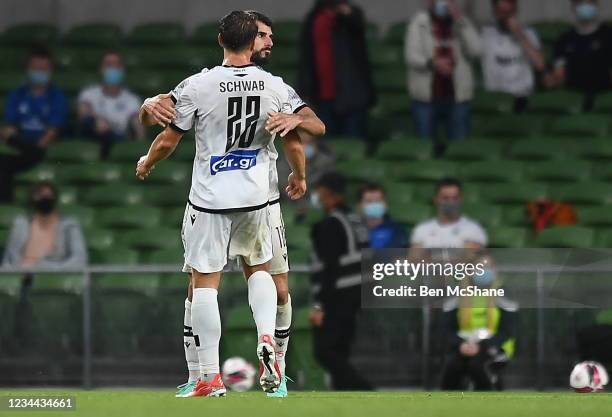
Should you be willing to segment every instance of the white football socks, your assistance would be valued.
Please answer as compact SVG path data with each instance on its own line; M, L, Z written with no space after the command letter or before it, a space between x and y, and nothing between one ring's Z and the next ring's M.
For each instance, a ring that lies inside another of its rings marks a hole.
M187 299L185 299L184 328L184 340L183 342L188 372L188 382L196 381L200 375L200 370L198 356L196 346L199 345L199 339L198 335L193 333L191 315L191 302Z
M248 296L249 304L251 308L256 325L259 339L263 335L269 335L273 337L274 333L277 307L276 303L277 297L276 287L270 274L264 271L257 271L248 278Z
M221 334L221 324L217 298L218 290L211 288L194 288L193 293L191 311L192 326L194 333L199 336L199 346L196 347L198 355L201 375L203 380L211 380L219 371L219 345Z
M276 358L283 376L285 375L285 358L289 343L290 329L292 318L292 313L291 298L289 294L287 304L277 306L276 322L274 338L277 345Z

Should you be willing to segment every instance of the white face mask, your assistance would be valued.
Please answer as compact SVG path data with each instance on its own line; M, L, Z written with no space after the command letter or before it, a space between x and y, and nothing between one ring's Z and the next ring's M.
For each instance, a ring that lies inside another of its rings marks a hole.
M311 207L317 209L321 208L321 205L319 197L317 193L316 192L312 192L314 193L311 193L310 201Z
M444 18L448 16L449 14L449 9L448 4L446 0L436 0L433 11L436 16L440 18Z

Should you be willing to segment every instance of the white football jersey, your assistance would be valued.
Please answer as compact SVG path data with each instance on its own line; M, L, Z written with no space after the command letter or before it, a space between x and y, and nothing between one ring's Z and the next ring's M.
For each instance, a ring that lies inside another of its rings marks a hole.
M274 143L271 142L269 151L271 160L270 167L270 192L269 201L275 201L279 199L280 195L278 185L278 175L277 166L278 152ZM289 92L288 104L286 113L296 113L307 105L292 87L287 84L285 85Z
M483 228L476 222L466 216L461 216L457 222L446 224L440 224L435 218L416 225L412 233L411 240L411 244L420 246L426 248L464 248L467 243L474 243L482 245L483 247L487 245L487 235Z
M204 211L215 212L245 211L258 209L268 204L270 191L270 170L271 158L270 151L275 137L264 129L269 112L290 112L290 92L283 80L254 65L238 66L218 66L189 77L178 85L171 93L176 104L176 116L171 127L184 133L195 126L196 147L189 200L192 205Z

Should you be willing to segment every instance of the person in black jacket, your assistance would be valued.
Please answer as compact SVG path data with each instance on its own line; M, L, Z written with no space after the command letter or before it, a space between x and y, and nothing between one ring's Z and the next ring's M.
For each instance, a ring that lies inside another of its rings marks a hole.
M315 304L310 316L310 320L314 327L314 352L317 360L331 375L333 390L368 390L372 387L349 362L351 346L355 331L357 315L360 309L361 291L361 249L366 248L368 244L368 230L361 220L360 216L354 213L346 206L344 196L346 185L344 177L335 173L328 173L321 178L316 187L316 195L327 216L322 220L314 225L311 234L314 251L314 261L312 279L312 288Z
M376 101L366 43L366 24L362 10L344 0L317 0L313 8L307 15L302 32L299 90L304 99L315 106L317 113L326 126L328 135L337 136L343 135L366 138L367 134L367 109Z

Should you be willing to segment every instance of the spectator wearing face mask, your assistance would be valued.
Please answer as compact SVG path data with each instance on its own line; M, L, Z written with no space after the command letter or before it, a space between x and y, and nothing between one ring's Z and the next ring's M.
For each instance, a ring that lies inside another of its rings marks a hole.
M484 27L482 31L482 64L485 89L489 91L508 93L515 97L515 112L522 112L526 109L529 96L533 93L536 82L535 72L542 73L547 69L545 59L541 51L539 38L533 29L524 27L517 18L518 6L518 0L492 0L492 4L495 23Z
M554 46L554 69L545 78L545 84L550 88L561 86L582 92L585 96L584 110L591 110L597 95L610 89L612 85L612 28L608 25L601 22L598 0L571 0L571 4L576 21L575 27L560 37Z
M64 268L77 268L84 267L87 263L87 251L80 225L76 219L62 216L57 209L58 192L54 185L48 182L42 182L35 185L30 196L31 214L27 216L19 216L15 218L6 244L3 259L3 265L11 267Z
M372 183L373 184L366 184L360 191L360 209L369 231L369 236L370 248L376 249L393 248L403 248L407 247L408 241L406 232L401 225L393 221L387 211L386 194L384 189L381 185Z
M437 210L436 218L417 224L413 231L410 242L412 248L457 248L478 249L487 246L487 235L482 226L473 220L461 214L462 194L462 184L455 178L444 178L437 183L433 200Z
M408 80L409 92L412 99L412 111L416 130L419 136L433 140L435 155L440 156L444 151L444 146L437 138L438 128L443 124L448 140L462 139L468 136L471 116L471 102L474 92L474 81L470 61L480 56L481 46L480 36L472 23L461 11L454 0L428 0L428 9L417 13L409 24L405 42L405 56L408 67Z
M500 372L514 355L516 332L515 324L518 305L505 297L474 297L455 297L445 300L443 307L447 350L441 388L445 390L464 390L468 388L467 381L471 382L476 391L500 390L504 388ZM473 285L482 289L499 288L496 269L493 261L488 257L483 257L474 262L486 265L482 274L476 274L462 281L461 285Z
M67 100L62 90L52 84L53 64L51 55L45 50L38 49L31 52L27 61L27 83L10 92L6 103L5 118L7 125L0 129L0 143L4 143L15 149L16 153L11 155L0 155L0 202L9 202L13 200L13 179L16 174L34 167L44 159L47 147L57 138L65 124L68 110Z
M141 99L124 86L125 69L122 57L118 52L111 51L106 53L102 59L101 68L102 84L86 87L79 95L78 102L79 124L81 133L86 136L101 141L101 154L104 159L108 156L113 143L127 138L131 136L140 139L144 138L145 130L138 121Z

